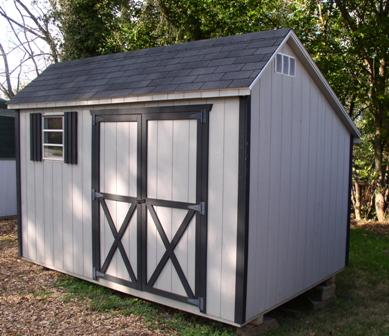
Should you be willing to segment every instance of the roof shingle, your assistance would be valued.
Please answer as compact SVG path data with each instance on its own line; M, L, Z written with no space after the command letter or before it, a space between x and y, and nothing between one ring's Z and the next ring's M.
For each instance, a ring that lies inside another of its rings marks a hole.
M10 101L13 104L77 101L81 100L136 96L154 93L168 93L201 90L248 87L257 76L288 33L289 29L266 31L190 42L181 44L94 57L54 64L50 66L15 97Z

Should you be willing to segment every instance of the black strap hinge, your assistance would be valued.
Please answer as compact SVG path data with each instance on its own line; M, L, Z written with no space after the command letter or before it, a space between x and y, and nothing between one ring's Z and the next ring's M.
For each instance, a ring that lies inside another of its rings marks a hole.
M94 265L92 272L93 272L92 275L94 280L97 280L99 278L104 277L104 273L101 272L97 270L95 266Z
M201 214L201 215L205 215L206 213L206 206L205 202L200 202L200 203L193 205L188 206L188 209L193 210Z
M204 310L204 299L201 297L198 298L188 298L187 301L190 305L191 304L197 306L202 313Z
M102 194L98 192L93 189L92 190L92 200L97 200L101 198L103 198L103 194Z

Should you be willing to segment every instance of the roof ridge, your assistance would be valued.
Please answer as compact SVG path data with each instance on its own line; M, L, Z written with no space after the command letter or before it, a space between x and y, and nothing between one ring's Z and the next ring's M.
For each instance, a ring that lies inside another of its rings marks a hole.
M180 45L182 49L185 46L218 41L224 41L227 39L232 40L236 37L237 42L245 36L264 35L268 35L275 32L284 32L284 34L280 34L279 37L286 36L289 31L293 29L289 28L278 28L276 29L269 30L250 32L244 33L240 33L232 35L212 37L213 38L181 42L180 43L163 45L147 48L130 50L107 54L102 55L90 56L78 59L61 61L62 62L51 64L54 66L59 66L63 64L73 64L107 58L120 58L119 56L135 55L144 53L147 51L169 49L176 48Z

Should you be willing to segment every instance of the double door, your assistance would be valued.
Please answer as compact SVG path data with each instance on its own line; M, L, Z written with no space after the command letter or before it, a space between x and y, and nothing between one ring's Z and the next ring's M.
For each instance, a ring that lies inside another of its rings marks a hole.
M105 110L93 112L92 198L93 210L93 266L95 279L102 279L198 306L201 312L205 312L207 229L206 213L207 209L208 114L209 106L197 106L154 108L134 111L109 111Z

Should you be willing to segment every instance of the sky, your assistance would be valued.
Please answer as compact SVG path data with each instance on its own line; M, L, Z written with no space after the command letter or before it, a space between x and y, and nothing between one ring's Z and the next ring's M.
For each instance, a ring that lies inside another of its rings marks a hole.
M0 16L0 41L7 53L8 52L13 49L18 42L8 23L4 18ZM27 85L30 81L37 76L31 61L27 61L23 64L20 78L23 86ZM14 0L0 0L0 5L6 12L10 16L20 22L20 16L14 5ZM11 69L18 67L25 53L19 48L11 52L8 57L8 62ZM4 83L5 79L4 72L4 63L2 58L0 58L0 82ZM38 64L41 72L47 65L47 61L42 57L38 59ZM33 48L35 52L39 52L39 48L47 49L45 43L37 41L35 46ZM32 4L32 0L24 0L23 3L27 5L31 11L36 12ZM15 87L17 82L18 72L16 70L12 76L13 87ZM21 29L19 29L19 38L24 39L24 35ZM46 0L39 0L40 3L44 3Z

